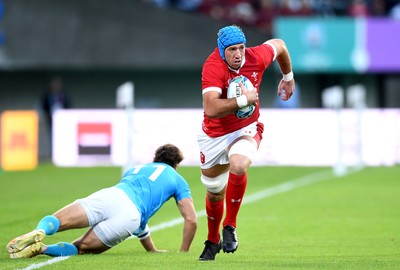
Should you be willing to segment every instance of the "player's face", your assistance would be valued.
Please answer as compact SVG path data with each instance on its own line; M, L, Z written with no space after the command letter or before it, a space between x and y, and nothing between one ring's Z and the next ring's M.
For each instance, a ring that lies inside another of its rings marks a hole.
M238 44L230 46L225 49L225 55L226 61L229 66L234 69L239 69L242 63L244 57L245 51L245 46L242 42L241 44Z

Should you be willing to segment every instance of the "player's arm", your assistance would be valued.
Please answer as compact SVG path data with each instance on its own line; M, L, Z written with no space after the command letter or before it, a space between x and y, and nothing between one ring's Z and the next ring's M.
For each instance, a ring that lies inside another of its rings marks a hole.
M228 99L224 99L220 98L220 93L216 91L210 91L203 94L203 106L205 114L210 118L220 118L233 113L240 108L251 104L255 104L258 100L258 96L257 91L249 91L241 84L240 84L242 91L242 96L245 96L245 100L238 101L237 98ZM246 104L240 104L244 102Z
M289 51L288 50L284 41L280 39L271 39L266 42L267 44L271 44L276 54L276 59L279 65L282 75L283 73L283 78L280 82L278 86L278 91L277 93L280 97L282 93L282 100L288 100L293 94L295 87L295 83L293 74L292 69L292 65ZM284 90L284 92L281 91Z
M146 226L146 227L138 236L140 242L146 251L151 252L166 252L166 250L158 250L155 246L150 235L150 232L148 226Z
M183 236L181 246L179 252L188 252L190 248L190 246L194 238L197 228L197 217L192 199L190 198L185 198L177 202L177 204L178 208L184 220Z
M146 237L148 238L142 239L140 241L145 250L151 252L157 252L157 250L151 238L151 236Z
M236 99L221 99L220 97L220 93L216 91L210 91L203 94L203 104L204 112L208 118L219 118L234 113L239 107L237 103Z

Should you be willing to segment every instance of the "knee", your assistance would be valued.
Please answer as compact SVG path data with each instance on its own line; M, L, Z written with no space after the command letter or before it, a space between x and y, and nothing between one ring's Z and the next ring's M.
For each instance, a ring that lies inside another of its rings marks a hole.
M72 243L77 249L79 255L84 254L86 254L87 253L85 249L85 245L83 243L79 238L78 240L76 240L73 242Z
M257 150L257 145L253 142L245 139L241 139L233 144L230 149L228 154L229 158L230 168L230 172L237 175L241 175L245 174L250 166L255 155Z
M207 189L208 193L217 195L218 194L224 193L223 191L228 181L229 173L230 172L225 172L215 177L209 177L202 174L201 176L201 180L203 184Z
M207 192L207 197L210 202L215 203L213 202L218 202L224 199L225 190L224 188L221 192L217 193L215 193Z
M89 245L81 238L79 239L78 239L71 243L77 248L77 250L79 255L86 254L93 254L93 248Z
M232 156L230 162L230 172L237 175L242 175L247 173L248 167L249 167L251 163L250 160L243 156L239 157L236 157Z

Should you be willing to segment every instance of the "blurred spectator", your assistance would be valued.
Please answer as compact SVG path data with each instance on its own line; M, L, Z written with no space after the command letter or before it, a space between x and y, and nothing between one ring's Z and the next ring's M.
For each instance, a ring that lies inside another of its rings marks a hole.
M365 0L352 0L352 3L349 5L348 10L348 14L349 16L358 17L366 17L370 15L368 6Z
M185 11L197 11L202 2L202 0L152 0L148 1L151 2L157 6L157 7L164 8L174 8Z
M175 3L175 7L180 10L187 11L197 11L202 2L202 0L176 0Z
M270 36L272 36L273 22L274 17L278 14L277 8L274 2L274 0L260 0L260 4L258 12L257 20L256 24L258 28L262 31L266 33Z
M309 16L313 15L313 12L309 3L308 0L284 0L280 2L279 16Z
M373 0L372 2L371 15L376 16L377 16L381 17L386 16L386 1L384 0Z
M53 77L50 81L45 93L42 97L41 102L41 106L45 116L48 128L48 132L50 140L50 150L52 143L52 135L53 131L52 129L53 125L52 120L53 114L56 110L61 109L66 109L71 107L70 100L66 94L64 88L63 81L61 77Z
M233 24L254 27L271 36L273 22L276 16L319 16L323 17L342 16L360 17L373 16L390 16L396 19L400 19L400 2L396 0L302 0L143 0L143 1L152 3L159 7L173 7L181 10L190 11L196 11L211 17L216 20L224 21Z
M258 0L249 0L245 1L243 0L203 0L199 8L199 11L214 18L214 19L228 21L229 23L236 24L253 25L256 21L256 15L254 5Z
M203 0L200 6L199 7L199 11L204 14L210 16L215 19L218 20L222 20L226 18L226 7L224 1L218 0Z
M254 4L256 4L249 1L241 1L229 7L228 19L230 23L241 25L255 26L257 22L257 16Z
M324 17L329 17L337 15L333 5L332 0L315 0L314 3L314 10L316 15Z

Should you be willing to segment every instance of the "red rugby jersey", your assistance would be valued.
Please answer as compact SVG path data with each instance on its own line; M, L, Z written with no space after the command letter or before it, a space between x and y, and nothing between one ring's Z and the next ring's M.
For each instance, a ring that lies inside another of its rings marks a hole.
M209 91L220 91L221 95L221 98L227 98L227 90L229 81L233 78L240 75L247 77L258 91L261 83L263 74L267 67L272 63L274 56L274 51L272 47L266 44L262 44L254 47L245 48L245 60L244 64L237 72L228 68L228 65L222 59L217 48L212 52L203 65L202 74L202 93ZM254 112L249 118L239 119L233 114L228 115L220 118L208 118L204 113L204 117L202 127L205 133L211 137L218 137L238 130L258 120L260 114L259 111L259 104L258 102Z

